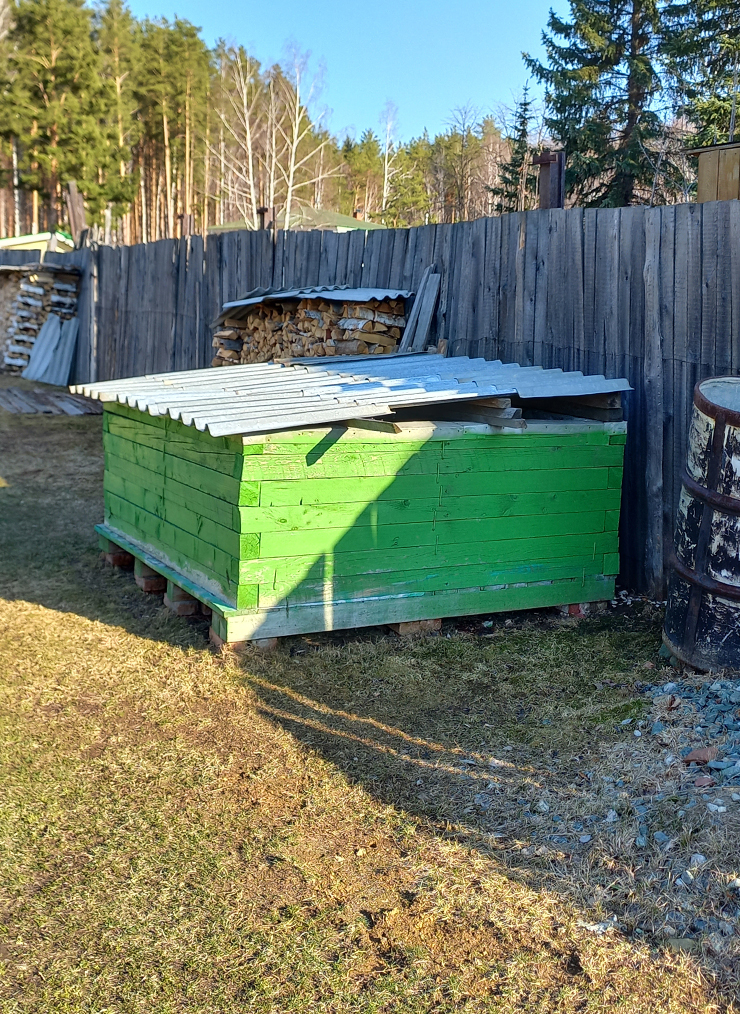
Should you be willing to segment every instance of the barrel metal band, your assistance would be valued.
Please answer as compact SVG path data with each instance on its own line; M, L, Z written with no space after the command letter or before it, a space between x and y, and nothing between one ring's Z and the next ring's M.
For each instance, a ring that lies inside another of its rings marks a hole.
M681 479L684 486L692 496L708 504L719 512L740 515L740 499L713 491L698 483L684 469Z
M731 585L708 576L699 574L681 562L673 551L670 561L672 567L680 577L692 586L700 588L706 592L740 602L740 586Z

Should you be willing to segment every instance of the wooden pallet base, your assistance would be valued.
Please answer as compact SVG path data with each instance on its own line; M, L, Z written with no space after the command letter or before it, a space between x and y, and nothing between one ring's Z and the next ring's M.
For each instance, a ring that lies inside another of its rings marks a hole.
M209 590L195 578L185 576L169 563L153 554L150 548L137 542L104 524L95 528L108 546L113 544L122 556L130 555L167 581L165 603L179 615L211 614L211 639L216 645L267 642L281 637L335 630L384 625L390 626L402 635L438 630L443 618L557 606L575 606L579 611L582 603L610 600L614 594L614 577L584 574L583 578L438 592L430 595L388 595L329 602L285 603L275 607L251 610L238 609Z

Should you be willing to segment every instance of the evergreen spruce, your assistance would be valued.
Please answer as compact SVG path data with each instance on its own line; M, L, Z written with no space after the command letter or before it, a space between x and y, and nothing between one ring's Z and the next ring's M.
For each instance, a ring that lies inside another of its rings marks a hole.
M652 186L654 171L644 153L661 133L661 122L653 104L661 87L660 72L667 27L657 0L570 0L570 20L564 20L551 11L543 41L546 52L545 64L525 55L527 66L546 87L547 116L544 124L551 137L566 149L566 190L579 204L590 207L618 207L642 202Z
M535 206L535 198L537 191L537 174L532 164L533 149L530 142L532 115L532 103L526 86L522 98L515 106L511 136L507 139L510 147L509 157L500 168L498 185L490 189L496 199L496 210L500 213L528 210Z

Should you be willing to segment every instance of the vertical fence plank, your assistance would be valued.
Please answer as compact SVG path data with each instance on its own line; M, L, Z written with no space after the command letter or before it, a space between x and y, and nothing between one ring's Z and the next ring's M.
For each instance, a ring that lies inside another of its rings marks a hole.
M516 361L515 327L516 321L516 261L519 236L519 226L522 212L503 216L501 223L501 262L499 297L499 320L498 324L499 348L499 356L505 361Z
M388 230L376 230L380 233L379 244L378 264L375 284L379 287L385 288L390 286L391 267L395 238L394 231Z
M393 231L393 247L389 272L388 284L390 288L403 289L403 270L406 253L408 238L412 230L399 228Z
M454 259L453 246L456 234L456 227L448 224L437 226L434 239L433 258L440 272L441 278L439 300L436 318L435 334L437 341L444 338L451 346L452 340L451 322L450 315L451 309L450 296L452 273L452 263ZM409 244L415 241L412 230L409 240Z
M346 284L352 287L357 287L361 285L366 236L363 230L354 230L349 234L350 238L347 262L347 269Z
M523 216L522 225L524 230L523 245L521 234L519 243L520 249L522 281L517 280L517 290L521 285L521 298L517 292L519 306L518 313L521 317L519 342L521 346L521 365L535 365L535 327L539 237L542 215L538 212L530 212Z
M570 270L569 287L572 305L571 321L573 350L573 355L571 363L573 369L584 371L586 366L585 281L584 248L584 231L583 212L579 209L574 209L577 214L566 214L566 240L568 248L568 262Z
M717 271L718 249L718 213L719 202L711 202L702 207L701 226L701 327L699 345L699 360L703 373L710 374L714 372L717 340Z
M659 280L660 284L660 320L663 354L663 418L664 422L663 457L663 539L664 553L669 550L672 542L674 519L673 505L679 494L679 473L675 470L676 450L674 365L675 264L675 206L660 208L661 231Z
M569 269L565 231L566 212L560 209L547 211L549 236L548 241L549 268L548 273L546 335L542 350L542 365L546 368L560 367L570 369L571 350L566 321L569 307L568 296L568 277Z
M663 422L664 417L663 360L660 278L661 242L661 209L648 209L644 216L645 238L645 252L643 273L644 295L644 381L646 416L646 458L645 481L646 519L645 550L644 558L648 593L654 598L662 598L663 588Z
M483 275L483 291L484 347L482 353L486 359L495 359L499 357L499 294L501 259L501 217L486 219L485 230L485 255Z
M598 356L597 326L595 316L596 255L596 246L597 224L599 213L596 209L585 209L582 216L583 278L583 361L579 369L588 374L601 372L601 361Z
M361 277L361 285L364 287L377 287L378 281L382 236L383 230L368 230L366 238L363 265Z
M458 228L458 252L456 266L459 272L459 279L456 289L456 299L453 310L454 315L451 319L452 337L452 347L451 352L452 356L476 354L470 347L470 339L472 327L472 306L475 268L474 259L474 223L462 223Z
M532 365L543 365L543 350L547 340L548 294L549 285L548 278L551 259L550 254L550 239L549 216L547 211L540 211L532 214L536 214L538 218L537 233L537 251L535 263L535 288L536 300L534 309L533 322Z
M713 366L711 371L716 375L728 375L732 370L732 330L731 297L732 291L731 260L727 240L730 235L730 210L733 202L717 202L716 208L717 224L717 244L715 249L716 263L715 285L716 289L716 319Z
M321 248L320 263L318 275L318 284L323 286L334 285L338 284L336 280L337 276L338 233L329 230L321 232Z

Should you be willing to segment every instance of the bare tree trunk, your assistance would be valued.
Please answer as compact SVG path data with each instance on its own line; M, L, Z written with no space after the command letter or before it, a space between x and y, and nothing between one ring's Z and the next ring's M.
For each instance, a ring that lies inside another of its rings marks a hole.
M300 127L303 109L301 98L301 70L299 65L296 61L295 68L295 79L292 98L292 107L290 111L290 134L288 140L288 164L284 174L286 188L285 209L285 221L284 228L290 230L291 215L295 182L298 147L301 135Z
M383 111L384 123L383 180L381 211L385 213L390 197L391 181L394 174L393 169L393 161L395 153L393 143L393 136L396 118L396 110L392 103L388 103Z
M143 151L141 155L140 178L141 219L141 241L146 244L149 238L148 227L146 180L146 168Z
M12 139L12 166L13 186L14 208L14 236L21 236L20 223L20 195L17 140L14 136Z
M185 141L184 164L184 192L183 211L185 215L189 215L191 211L192 199L192 194L191 139L191 127L190 122L191 108L191 73L188 69L186 88L185 117Z
M155 230L153 238L157 242L161 237L162 213L162 175L161 170L157 175L156 195L155 202L155 216L154 218Z
M165 208L166 218L165 222L167 238L172 238L174 234L173 184L172 171L172 158L169 129L169 122L165 100L162 104L162 116L165 171Z

